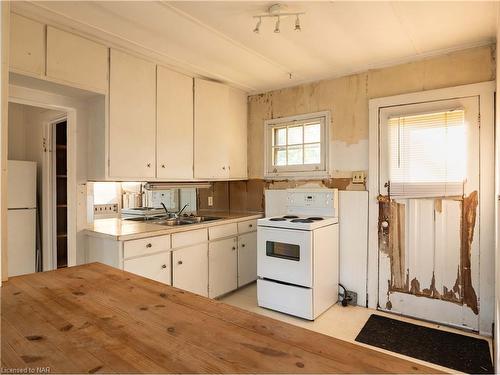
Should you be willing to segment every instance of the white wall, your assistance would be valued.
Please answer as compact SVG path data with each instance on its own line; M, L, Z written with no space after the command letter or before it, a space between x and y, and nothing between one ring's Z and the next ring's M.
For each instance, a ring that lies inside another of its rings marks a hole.
M495 191L496 215L495 219L496 229L495 260L495 319L494 342L494 360L496 373L500 373L500 287L500 206L499 202L500 192L500 111L500 78L500 68L499 64L500 60L500 4L498 5L497 20L497 33L496 56L497 65L496 68L496 75L497 79L496 84L496 116L495 127L496 131L495 152L495 180L496 184Z
M10 1L4 1L0 3L0 285L2 280L7 279L7 184L7 156L8 142L7 138L8 132L8 81L9 49L9 39L10 5Z

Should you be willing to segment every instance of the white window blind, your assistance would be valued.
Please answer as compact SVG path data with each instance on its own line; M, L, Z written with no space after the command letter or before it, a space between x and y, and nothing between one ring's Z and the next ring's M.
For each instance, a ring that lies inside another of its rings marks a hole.
M389 132L389 167L390 195L401 197L434 197L462 195L466 171L467 150L466 139L466 129L463 109L457 109L448 111L396 117L390 118L388 122Z

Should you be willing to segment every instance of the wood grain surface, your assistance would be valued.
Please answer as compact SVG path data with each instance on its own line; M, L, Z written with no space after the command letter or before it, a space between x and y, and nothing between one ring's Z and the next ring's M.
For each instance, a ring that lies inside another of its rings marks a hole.
M1 287L1 361L3 370L27 368L46 370L53 373L252 373L435 373L439 371L415 363L240 309L97 263L11 278Z

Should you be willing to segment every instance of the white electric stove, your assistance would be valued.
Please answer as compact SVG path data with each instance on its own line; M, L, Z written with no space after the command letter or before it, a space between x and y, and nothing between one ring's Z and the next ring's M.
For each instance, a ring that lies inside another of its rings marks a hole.
M307 319L313 320L337 301L338 297L339 253L338 230L338 190L326 189L290 189L286 191L286 200L285 215L268 217L258 220L257 235L257 270L258 278L257 285L259 306L264 307Z

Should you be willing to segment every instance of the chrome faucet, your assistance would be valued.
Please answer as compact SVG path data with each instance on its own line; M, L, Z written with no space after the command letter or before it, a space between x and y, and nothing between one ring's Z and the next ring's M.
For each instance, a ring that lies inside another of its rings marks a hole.
M178 218L182 213L189 205L189 203L188 203L184 205L182 209L180 209L176 214L175 212L175 217Z
M182 213L189 205L189 203L185 204L183 207L183 208L176 212L169 212L164 203L162 201L161 204L166 213L166 215L170 218L172 218L177 219Z
M161 202L161 204L166 213L167 217L170 217L171 213L169 212L167 208L163 202Z

